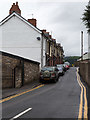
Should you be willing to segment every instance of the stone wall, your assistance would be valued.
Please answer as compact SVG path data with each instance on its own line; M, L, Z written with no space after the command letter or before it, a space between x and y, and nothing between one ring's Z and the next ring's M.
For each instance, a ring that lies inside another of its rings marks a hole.
M20 87L24 85L25 84L27 84L34 80L37 80L39 77L39 63L37 62L32 61L27 59L12 55L7 53L2 53L4 54L0 54L0 58L2 58L1 62L2 60L2 88Z
M80 69L80 74L84 81L88 83L89 87L90 85L90 60L86 60L82 61L79 61L75 63L75 66L78 66Z
M15 67L19 64L19 60L11 57L9 56L3 55L2 53L2 87L5 88L14 87L15 86L14 83L15 85L14 80L14 72L13 72Z
M24 64L24 84L26 84L32 81L40 79L39 78L39 68L38 64L36 64L28 62L25 61Z

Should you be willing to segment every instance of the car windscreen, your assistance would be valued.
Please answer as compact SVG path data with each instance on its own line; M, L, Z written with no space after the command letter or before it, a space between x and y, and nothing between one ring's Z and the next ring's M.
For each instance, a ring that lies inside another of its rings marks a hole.
M63 65L57 65L58 69L60 67L63 67Z
M63 70L63 68L62 67L58 67L58 70Z
M41 71L53 71L53 68L49 67L45 67L44 69L43 67Z

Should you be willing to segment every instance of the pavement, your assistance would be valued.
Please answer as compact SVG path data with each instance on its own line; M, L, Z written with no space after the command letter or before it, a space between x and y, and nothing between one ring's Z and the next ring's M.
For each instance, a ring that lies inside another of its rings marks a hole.
M33 81L30 83L25 85L20 88L7 88L2 90L2 99L15 95L19 93L21 93L28 90L29 89L35 88L36 87L42 84L38 81L40 80L35 80L37 81Z

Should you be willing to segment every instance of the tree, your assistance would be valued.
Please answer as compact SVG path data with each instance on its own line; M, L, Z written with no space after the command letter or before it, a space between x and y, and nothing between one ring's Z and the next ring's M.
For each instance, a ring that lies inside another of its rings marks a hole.
M90 0L89 0L88 5L87 5L85 10L83 14L82 20L84 23L87 29L88 35L88 53L90 53ZM90 59L90 58L89 57L89 59Z
M88 5L87 5L85 10L83 14L82 20L84 23L86 27L89 34L90 34L90 0L89 0Z

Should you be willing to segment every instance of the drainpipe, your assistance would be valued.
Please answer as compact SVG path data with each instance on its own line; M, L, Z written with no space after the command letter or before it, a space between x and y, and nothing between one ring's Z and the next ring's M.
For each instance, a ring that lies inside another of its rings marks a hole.
M43 31L41 35L42 36L41 39L42 37L41 42L41 69L43 66Z

